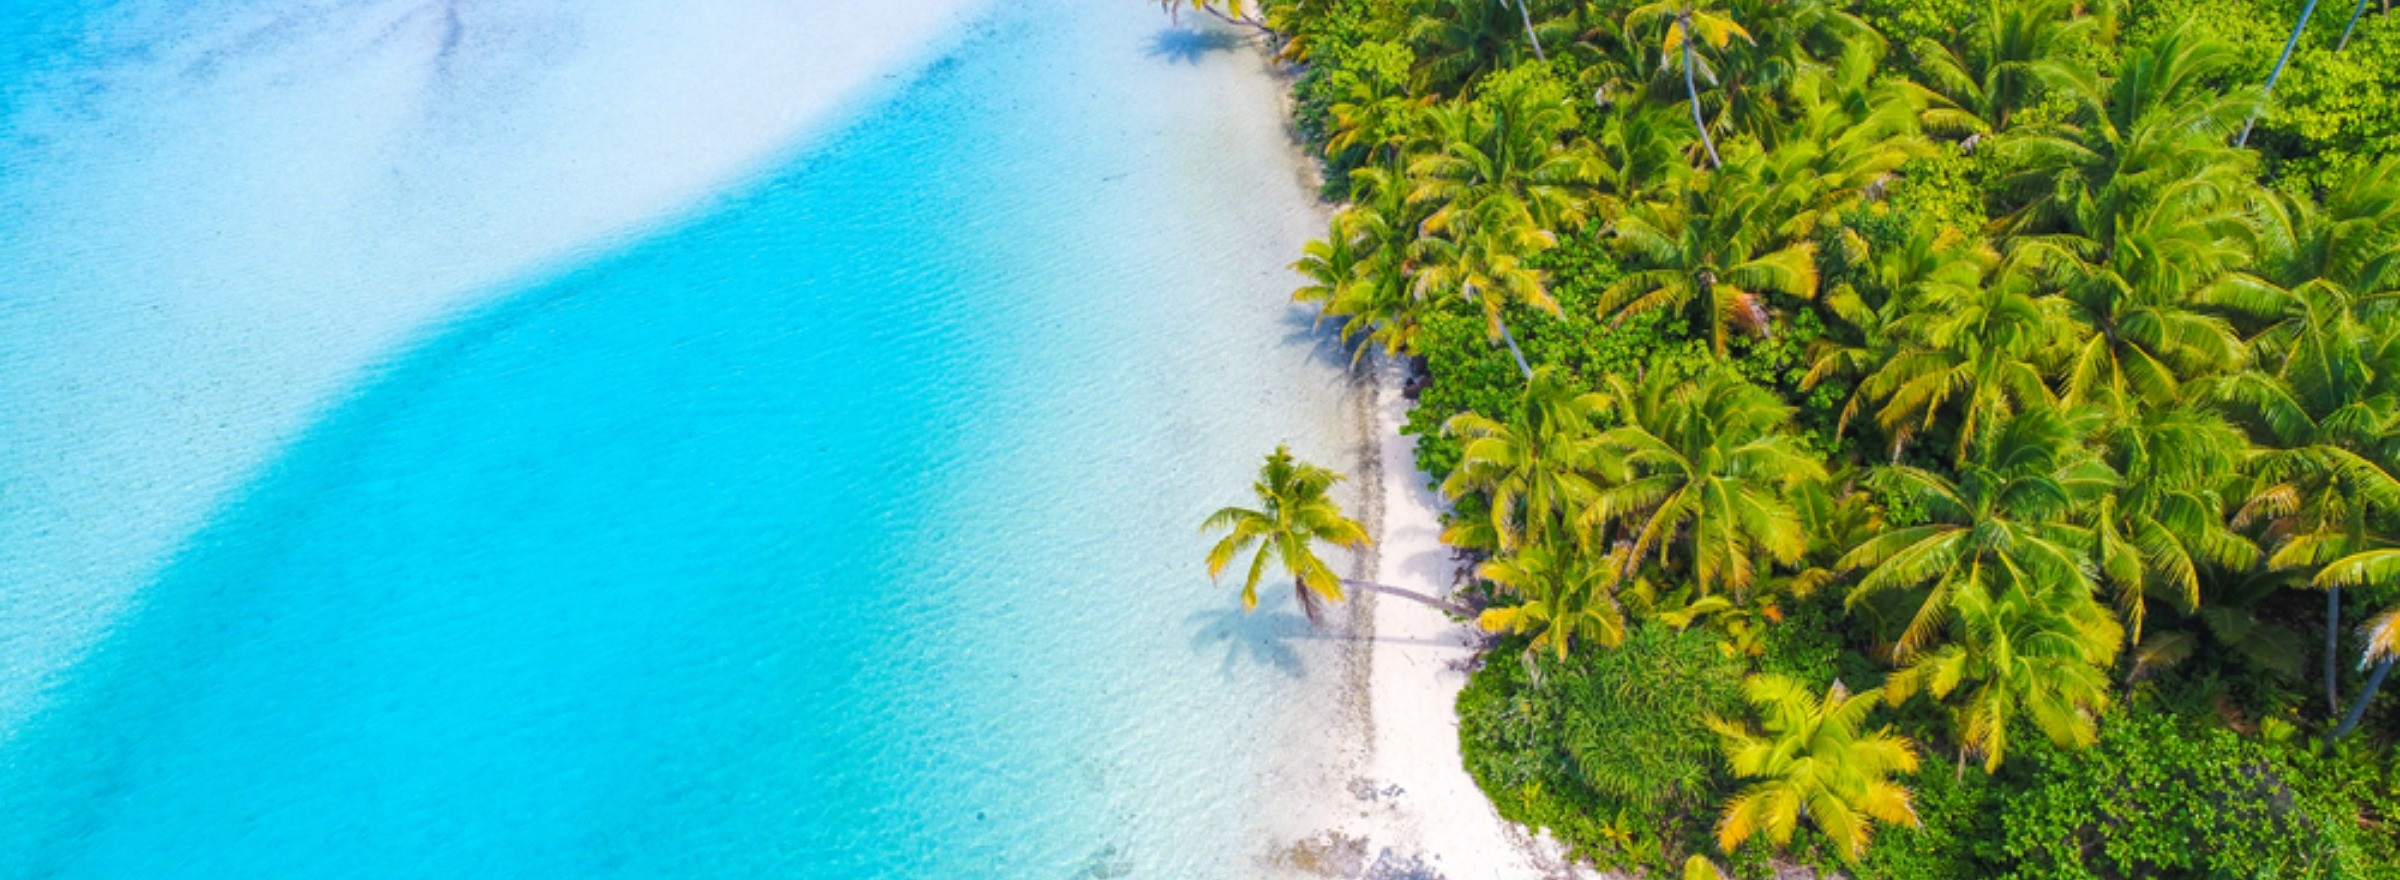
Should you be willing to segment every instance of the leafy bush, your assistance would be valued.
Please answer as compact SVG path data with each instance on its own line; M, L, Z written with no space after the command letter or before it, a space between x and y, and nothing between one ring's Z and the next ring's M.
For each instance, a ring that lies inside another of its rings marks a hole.
M2320 877L2349 876L2334 870L2342 861L2343 838L2327 821L2335 811L2293 788L2295 773L2285 753L2222 728L2201 729L2158 715L2131 714L2110 720L2096 746L2072 754L2038 745L2024 787L2000 800L2004 858L2010 863L2007 876L2018 878L2230 877L2235 876Z
M1468 770L1506 819L1549 829L1579 855L1603 866L1666 869L1706 844L1717 797L1726 785L1715 738L1701 720L1709 713L1731 716L1740 711L1739 684L1745 665L1719 651L1714 638L1696 629L1680 631L1653 622L1636 628L1619 648L1578 652L1563 663L1544 663L1538 684L1509 645L1474 675L1458 700L1461 742Z

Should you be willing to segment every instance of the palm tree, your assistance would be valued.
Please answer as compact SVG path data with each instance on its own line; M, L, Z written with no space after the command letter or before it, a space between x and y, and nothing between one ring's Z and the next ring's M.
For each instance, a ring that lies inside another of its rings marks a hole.
M2101 432L2106 461L2122 478L2117 489L2089 510L2088 522L2096 538L2100 571L2118 590L2118 608L2130 641L2141 642L2149 595L2167 596L2185 614L2202 610L2202 571L2209 567L2235 571L2250 570L2260 559L2257 546L2227 525L2234 477L2249 451L2246 439L2211 408L2182 405L2115 414Z
M1444 433L1464 440L1461 462L1442 482L1441 492L1452 501L1477 491L1488 496L1491 522L1499 549L1506 553L1549 542L1560 522L1598 497L1600 477L1618 470L1599 443L1593 420L1609 405L1604 396L1578 390L1553 368L1543 368L1528 382L1517 409L1505 422L1467 411L1449 419Z
M1864 202L1870 193L1894 178L1906 162L1935 152L1923 135L1919 118L1928 105L1925 90L1904 80L1877 79L1877 57L1860 50L1844 56L1832 67L1806 69L1791 78L1780 115L1755 126L1766 151L1756 179L1769 195L1765 217L1780 223L1773 232L1787 242L1815 239L1819 226Z
M1990 134L2007 130L2016 112L2031 104L2041 81L2089 78L2073 66L2072 51L2078 44L2107 38L2104 19L2084 14L2073 0L2031 0L2027 2L1988 1L1977 23L1977 35L1948 44L1925 37L1909 47L1929 83L1965 115L1936 117L1940 127Z
M1554 545L1535 545L1485 563L1477 569L1477 575L1517 596L1520 604L1484 609L1477 621L1487 631L1533 635L1528 651L1550 650L1562 662L1576 638L1587 638L1610 648L1622 643L1626 636L1626 617L1615 595L1625 576L1621 550L1606 557L1596 557Z
M1948 285L1924 289L1887 331L1901 340L1898 351L1861 382L1856 392L1862 399L1880 401L1875 420L1891 440L1893 460L1918 433L1933 428L1947 414L1956 434L1954 460L1964 462L1970 442L1990 425L2016 413L2052 405L2055 401L2039 366L2060 336L2063 321L2054 302L2038 296L2021 274L2007 274L1978 285Z
M1341 578L1316 554L1315 545L1322 541L1358 550L1371 541L1363 525L1345 515L1327 493L1343 476L1322 467L1295 459L1281 444L1266 459L1252 490L1260 505L1256 509L1228 506L1209 516L1202 526L1203 532L1226 531L1206 556L1209 576L1216 580L1236 557L1255 548L1243 585L1242 598L1246 610L1257 607L1257 587L1269 563L1275 563L1294 578L1294 596L1313 625L1323 622L1319 600L1339 603L1345 599L1344 587L1400 597L1462 617L1473 617L1473 609L1411 590L1368 581Z
M2270 324L2250 340L2261 359L2277 363L2288 357L2302 335L2341 324L2335 318L2345 316L2353 322L2395 312L2394 303L2400 299L2400 158L2389 158L2353 171L2329 187L2322 204L2308 197L2278 197L2261 200L2255 224L2258 258L2254 276L2238 278L2217 296L2244 311L2269 317Z
M1390 356L1413 348L1424 303L1412 282L1410 260L1416 245L1414 226L1425 213L1408 206L1382 169L1360 169L1352 176L1356 202L1333 215L1327 238L1305 244L1302 258L1292 265L1308 282L1294 292L1293 300L1318 306L1321 320L1327 317L1342 318L1341 339L1346 343L1364 339L1353 351L1354 362L1376 346Z
M2262 89L2261 98L2261 108L2271 96L2274 87L2294 51L2317 4L2317 0L2306 0L2304 7ZM2236 142L2236 146L2246 146L2247 138L2252 130L2258 112L2255 108L2246 120ZM2343 38L2347 40L2347 30Z
M1325 468L1294 459L1286 446L1280 446L1268 456L1252 489L1260 506L1255 509L1228 506L1210 515L1202 530L1228 532L1208 551L1207 566L1210 577L1216 580L1235 557L1256 547L1243 584L1242 599L1245 609L1256 608L1258 583L1270 562L1277 564L1294 577L1295 598L1313 624L1322 621L1318 601L1343 602L1342 580L1315 552L1316 543L1325 542L1360 550L1370 541L1364 526L1346 516L1327 493L1343 477Z
M1666 27L1661 46L1661 68L1668 68L1679 56L1693 120L1712 168L1722 164L1702 110L1696 86L1696 73L1705 69L1705 61L1696 55L1692 45L1694 36L1716 50L1723 50L1736 35L1746 42L1754 42L1749 32L1727 15L1700 7L1697 0L1658 0L1630 11L1624 20L1629 42L1634 32L1654 22L1665 21ZM1712 71L1707 73L1713 84L1716 78Z
M2221 392L2262 446L2251 458L2251 488L2234 525L2264 522L2277 540L2268 564L2284 569L2320 566L2376 547L2381 540L2371 525L2400 507L2400 335L2360 320L2344 309L2318 306L2289 331L2290 350L2275 374L2247 370L2220 383ZM2327 582L2325 685L2329 712L2339 707L2337 684L2341 583Z
M1407 47L1390 43L1371 43L1357 47L1345 57L1347 62L1332 68L1327 88L1332 97L1327 109L1332 128L1325 147L1326 156L1344 167L1358 163L1338 160L1362 152L1372 161L1395 156L1416 127L1425 100L1411 94L1407 84L1414 57Z
M1848 339L1829 333L1814 345L1809 370L1800 381L1801 390L1811 390L1834 378L1862 381L1896 356L1907 316L1927 304L1964 301L1981 291L1984 278L1999 259L1989 244L1950 227L1921 222L1913 224L1902 245L1874 250L1857 272L1862 283L1841 285L1823 295L1818 304L1833 320L1836 331L1847 329ZM1842 435L1867 400L1864 391L1854 389L1839 417L1835 434Z
M1842 569L1865 572L1846 600L1853 609L1890 592L1911 594L1915 608L1892 650L1895 660L1906 661L1939 637L1966 595L1994 596L2020 583L2032 594L2054 589L2092 591L2091 531L2072 522L2075 514L2113 489L2117 476L2083 448L2084 439L2093 431L2095 416L2045 407L2021 413L1992 426L1954 477L1908 466L1887 466L1872 475L1881 490L1923 511L1924 523L1890 530L1852 549L1840 562Z
M1520 60L1518 34L1528 15L1507 0L1413 0L1406 37L1417 55L1419 87L1425 93L1448 93L1495 70L1513 66Z
M2169 406L2179 399L2181 383L2237 370L2248 357L2241 338L2227 318L2211 307L2208 294L2251 258L2241 231L2247 230L2245 205L2230 198L2244 187L2197 174L2166 185L2140 202L2111 201L2122 213L2113 217L2081 217L2076 224L2096 233L2019 237L2010 257L2039 267L2028 270L2061 290L2064 313L2079 335L2067 360L2061 396L2070 403L2094 402L2118 411L2137 406Z
M1602 316L1618 320L1653 310L1672 309L1690 311L1698 324L1708 329L1715 353L1725 356L1729 334L1736 329L1764 336L1771 332L1766 292L1814 298L1818 281L1812 243L1786 243L1776 232L1784 217L1774 216L1768 191L1759 184L1752 163L1697 175L1681 193L1666 200L1636 204L1614 222L1613 231L1618 245L1641 270L1630 271L1603 291L1597 307Z
M1865 722L1882 695L1878 689L1852 695L1837 680L1821 698L1797 680L1774 674L1760 674L1744 681L1744 696L1759 714L1760 728L1712 717L1707 723L1719 736L1731 770L1740 779L1755 780L1726 804L1717 829L1719 849L1729 852L1760 831L1778 846L1787 844L1804 818L1833 841L1845 862L1855 862L1866 850L1877 822L1917 826L1912 794L1891 777L1916 771L1918 760L1912 743L1886 728L1869 732Z
M1547 291L1543 274L1528 261L1557 243L1551 230L1581 223L1585 207L1580 191L1596 174L1596 164L1588 151L1561 141L1577 122L1561 83L1529 70L1503 72L1485 80L1476 101L1452 103L1429 112L1430 134L1437 149L1412 161L1407 170L1414 183L1408 201L1433 210L1422 223L1420 289L1461 295L1483 309L1492 338L1505 342L1522 373L1532 373L1502 316L1506 306L1519 303L1555 313L1559 308Z
M1987 773L1998 770L2010 741L2012 724L2025 719L2057 745L2083 747L2095 741L2097 716L2108 704L2109 673L2124 631L2080 585L2012 578L1997 585L1974 579L1955 592L1950 601L1958 622L1956 640L1914 656L1886 681L1887 696L1895 707L1921 691L1942 702L1956 696L1954 708L1961 768L1970 753L1982 755Z
M2360 631L2365 643L2360 664L2361 669L2371 665L2375 668L2353 706L2327 735L2326 746L2328 750L2356 727L2368 704L2380 689L2396 658L2400 658L2400 607L2385 610L2370 618ZM2370 585L2388 587L2400 583L2400 550L2383 549L2359 553L2337 561L2321 570L2314 581L2315 585L2328 589Z
M1595 535L1610 523L1621 523L1634 534L1625 565L1634 566L1654 554L1661 565L1671 564L1672 547L1683 546L1692 561L1693 583L1703 595L1722 590L1739 593L1752 587L1760 557L1785 566L1797 562L1808 546L1798 514L1786 496L1797 484L1826 479L1824 466L1801 448L1787 430L1793 410L1772 394L1722 370L1686 381L1658 369L1638 391L1616 376L1609 380L1610 393L1626 423L1601 435L1601 445L1623 459L1627 479L1601 492L1585 514L1584 531Z
M2129 52L2107 81L2078 70L2044 78L2054 93L2075 109L2059 122L2017 126L1993 146L2005 173L1994 188L2015 205L1993 226L2011 234L2069 233L2100 247L2067 242L2060 248L2097 262L2108 245L2111 226L2141 213L2140 208L2171 197L2188 204L2213 204L2213 197L2238 197L2250 183L2253 156L2226 146L2224 140L2255 100L2225 94L2213 85L2239 64L2238 56L2228 45L2202 36L2196 27L2181 26L2137 50Z

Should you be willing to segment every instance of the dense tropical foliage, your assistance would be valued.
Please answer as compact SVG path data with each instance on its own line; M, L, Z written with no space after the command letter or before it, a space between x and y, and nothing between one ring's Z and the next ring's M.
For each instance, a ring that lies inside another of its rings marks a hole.
M1358 347L1401 357L1422 377L1413 414L1422 465L1454 505L1445 538L1478 558L1479 621L1503 640L1459 703L1467 765L1507 817L1549 828L1600 866L1754 876L1772 859L1842 867L1856 877L2400 877L2393 762L2400 703L2382 692L2400 642L2400 32L2375 4L2303 20L2301 0L1270 0L1227 10L1259 21L1297 66L1300 127L1323 152L1333 225L1301 258L1302 290Z

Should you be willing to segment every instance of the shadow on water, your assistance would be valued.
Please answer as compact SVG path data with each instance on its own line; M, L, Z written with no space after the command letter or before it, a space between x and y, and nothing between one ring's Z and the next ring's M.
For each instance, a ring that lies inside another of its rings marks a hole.
M1218 671L1227 680L1236 680L1244 666L1265 666L1293 678L1304 677L1306 670L1302 658L1291 642L1311 637L1310 626L1303 616L1286 612L1244 612L1236 598L1220 608L1210 608L1193 613L1186 621L1194 630L1189 642L1196 654L1222 653Z
M1239 35L1224 30L1209 28L1178 28L1160 30L1153 39L1147 51L1148 56L1183 64L1196 64L1208 55L1237 48L1244 44Z
M1283 344L1307 347L1311 362L1335 368L1347 374L1370 369L1371 358L1361 356L1361 348L1374 345L1362 333L1347 340L1342 338L1343 317L1321 313L1318 309L1295 304L1282 318Z

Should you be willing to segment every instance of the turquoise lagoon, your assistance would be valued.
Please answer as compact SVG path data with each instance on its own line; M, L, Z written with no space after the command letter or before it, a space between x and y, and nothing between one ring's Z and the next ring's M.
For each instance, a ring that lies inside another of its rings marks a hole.
M1199 572L1201 516L1237 497L1259 455L1280 441L1324 462L1355 454L1353 399L1338 356L1288 302L1287 261L1318 223L1255 56L1219 37L1170 29L1151 3L1058 0L893 12L871 4L668 4L655 20L540 3L51 4L0 14L0 205L0 540L0 877L1248 877L1268 858L1300 743L1326 723L1340 652L1308 634L1281 591L1251 616ZM787 54L848 51L876 72L835 83Z

